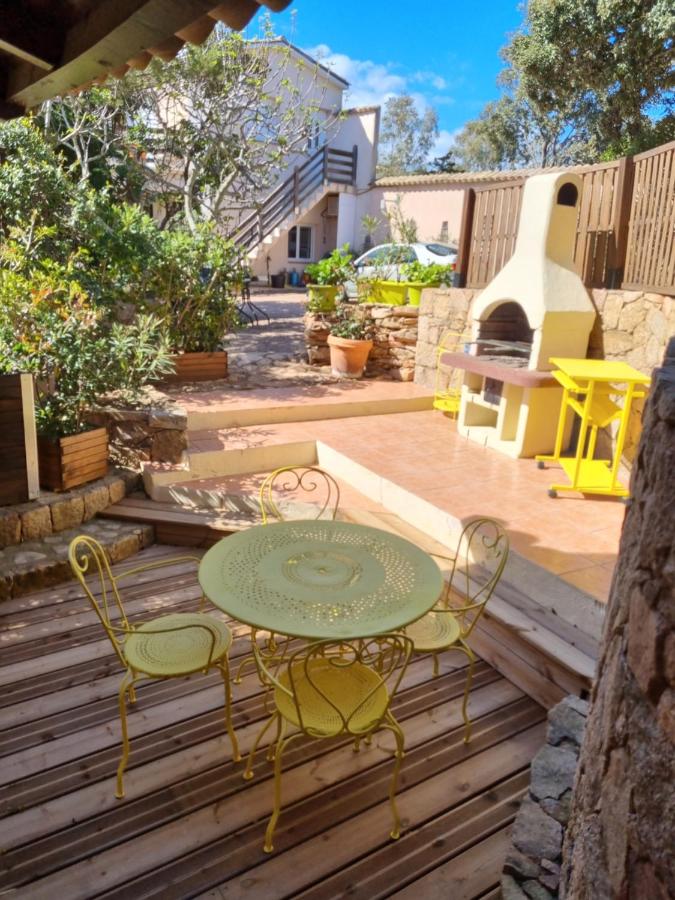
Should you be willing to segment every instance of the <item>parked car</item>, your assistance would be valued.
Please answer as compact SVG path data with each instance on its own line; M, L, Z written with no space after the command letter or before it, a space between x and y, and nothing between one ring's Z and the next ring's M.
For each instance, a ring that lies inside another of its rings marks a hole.
M433 264L446 265L454 264L457 257L457 247L435 242L425 243L419 242L410 244L387 243L379 245L367 251L354 261L356 278L365 280L371 279L376 280L398 281L403 280L401 267L405 264L417 261L425 265ZM348 296L353 297L357 295L356 279L345 283L345 288Z

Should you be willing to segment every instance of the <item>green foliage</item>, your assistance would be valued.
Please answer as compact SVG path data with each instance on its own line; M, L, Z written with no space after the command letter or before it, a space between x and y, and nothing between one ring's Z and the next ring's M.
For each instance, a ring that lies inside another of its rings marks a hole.
M27 371L36 376L38 427L43 434L66 435L81 430L85 410L111 392L128 401L136 400L145 384L172 370L169 351L216 349L226 331L235 325L230 285L237 277L237 254L232 245L207 226L197 228L194 234L186 231L161 231L155 222L134 205L112 201L112 189L95 191L84 179L70 179L66 157L53 152L35 126L27 120L0 125L0 197L5 202L0 213L0 372ZM118 313L123 307L132 324L117 322Z
M346 304L342 304L338 309L336 316L336 321L330 326L330 334L336 337L353 340L372 340L372 333L366 325L362 315L358 309L352 308Z
M391 236L396 240L404 244L416 243L418 240L418 226L416 220L412 217L406 217L402 210L402 196L398 194L395 200L385 213Z
M191 352L200 351L213 352L221 347L224 334L237 326L237 315L232 290L242 277L238 252L232 244L221 237L209 226L201 225L194 235L184 231L164 232L161 258L152 286L153 297L152 308L166 321L171 350Z
M438 134L438 119L436 111L430 107L420 116L412 96L405 94L389 98L385 104L380 135L379 160L377 171L378 177L394 176L424 171L429 153Z
M352 261L353 257L348 248L347 243L343 247L334 249L328 258L306 266L305 271L310 280L310 284L321 285L341 285L353 276Z
M480 169L584 163L638 152L668 141L675 137L675 101L672 53L675 30L675 6L667 0L529 0L523 25L502 52L508 66L499 78L506 91L498 101L487 104L478 119L468 123L458 137L454 148L463 165L470 169Z
M128 401L135 400L146 382L172 370L161 322L156 317L140 315L130 327L111 322L101 309L96 308L72 273L65 268L52 263L48 271L37 271L28 276L6 269L0 269L0 372L31 372L36 378L36 420L39 433L51 436L64 436L82 431L85 411L106 393L117 392Z
M446 265L442 265L434 263L430 264L424 264L418 261L407 263L401 266L401 273L404 280L411 282L432 285L451 285L455 267L454 264Z

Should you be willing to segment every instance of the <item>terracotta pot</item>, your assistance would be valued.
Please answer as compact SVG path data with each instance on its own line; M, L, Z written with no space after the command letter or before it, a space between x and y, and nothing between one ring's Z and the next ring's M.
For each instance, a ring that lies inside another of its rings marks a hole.
M369 353L373 344L372 340L353 340L329 335L327 342L330 349L330 355L331 367L333 374L353 378L360 378L363 373Z
M38 452L40 479L40 484L47 489L58 491L66 490L105 476L108 471L108 436L106 428L97 428L77 434L52 440L44 437L38 438Z

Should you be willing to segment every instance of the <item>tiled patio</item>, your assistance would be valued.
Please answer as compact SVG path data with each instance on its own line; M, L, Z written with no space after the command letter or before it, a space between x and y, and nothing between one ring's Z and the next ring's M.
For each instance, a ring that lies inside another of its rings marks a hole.
M234 450L312 440L321 442L392 483L462 520L475 515L492 515L504 523L509 533L513 550L600 601L607 602L625 508L618 500L562 493L555 500L548 497L547 488L560 477L557 469L540 470L531 459L515 460L458 437L454 422L434 410L314 421L263 425L190 433L192 451ZM358 503L358 495L351 495L351 502ZM371 495L365 503L379 499Z
M232 764L222 722L222 688L217 675L141 686L137 708L130 716L132 752L124 802L113 799L114 775L120 751L116 695L122 671L78 587L72 583L3 604L0 719L3 838L0 889L17 898L55 898L263 898L412 897L495 898L510 825L529 780L529 763L544 739L544 711L486 663L477 666L471 700L475 736L467 747L462 742L460 703L465 674L458 661L446 656L440 678L432 680L430 659L419 658L411 665L395 706L408 740L399 797L406 830L397 843L388 840L389 810L386 795L391 762L389 737L380 737L357 755L345 743L303 742L288 753L283 785L285 805L272 857L262 853L262 837L271 802L270 765L259 759L254 782L243 782L241 764ZM196 610L199 596L194 565L167 565L137 580L125 591L132 619L160 612ZM235 723L244 752L265 714L260 686L252 674L235 691ZM185 553L185 549L155 546L139 555L133 563ZM241 633L231 655L236 659L248 650Z

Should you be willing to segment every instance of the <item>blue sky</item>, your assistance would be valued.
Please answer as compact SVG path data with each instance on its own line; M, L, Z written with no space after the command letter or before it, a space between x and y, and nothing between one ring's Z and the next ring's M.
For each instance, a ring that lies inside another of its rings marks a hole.
M432 104L438 111L440 134L434 156L446 152L454 133L478 114L486 102L498 96L496 78L502 66L498 51L506 42L508 33L516 29L522 20L518 0L483 0L479 2L452 3L447 0L406 0L342 0L338 3L329 3L325 0L294 0L289 10L273 17L275 29L306 50L321 53L323 61L351 83L348 105L382 104L391 94L412 93L419 105ZM253 24L248 31L258 31Z

